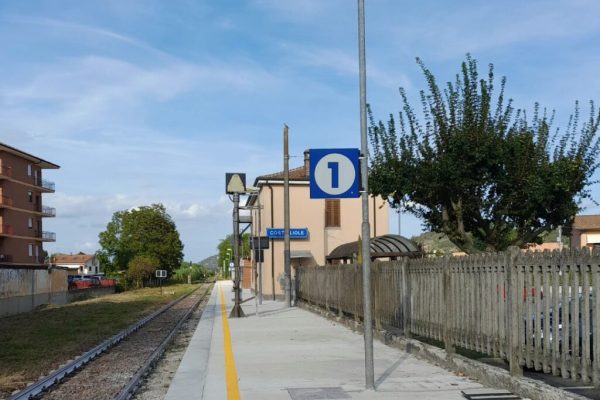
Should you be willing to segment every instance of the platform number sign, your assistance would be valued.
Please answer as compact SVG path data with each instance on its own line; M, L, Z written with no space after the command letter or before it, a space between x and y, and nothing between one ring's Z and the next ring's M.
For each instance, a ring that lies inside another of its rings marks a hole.
M356 198L360 196L360 178L359 159L360 151L357 149L349 149L310 149L310 199L316 199L339 198Z

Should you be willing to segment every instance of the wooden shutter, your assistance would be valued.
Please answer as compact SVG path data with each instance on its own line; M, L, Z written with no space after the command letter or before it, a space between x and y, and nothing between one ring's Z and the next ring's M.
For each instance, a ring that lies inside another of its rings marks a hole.
M341 227L340 221L341 223L340 212L340 199L325 199L325 227Z

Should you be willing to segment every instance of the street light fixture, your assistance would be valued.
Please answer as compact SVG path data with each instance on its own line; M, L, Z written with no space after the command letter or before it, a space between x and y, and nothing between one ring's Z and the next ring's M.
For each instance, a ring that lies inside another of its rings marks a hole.
M233 203L233 211L232 215L233 223L233 249L235 273L235 277L233 287L235 294L235 303L230 314L230 318L234 318L245 317L241 305L240 267L239 240L239 221L239 211L240 195L246 193L245 180L245 174L241 173L226 173L226 193L232 195L231 199Z

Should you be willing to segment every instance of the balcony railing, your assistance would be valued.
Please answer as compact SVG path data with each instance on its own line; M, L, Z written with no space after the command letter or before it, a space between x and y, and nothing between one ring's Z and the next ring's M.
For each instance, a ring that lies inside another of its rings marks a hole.
M41 234L42 241L47 242L55 242L56 240L56 234L53 232L42 231L42 236Z
M35 181L35 185L43 189L54 192L55 190L55 183L47 180L41 179L42 180L37 180Z
M9 235L14 235L14 231L11 225L0 225L0 234Z
M0 196L0 205L9 206L13 206L13 200L11 197L5 196Z
M43 218L44 217L55 217L56 215L56 209L51 207L43 206L42 206L41 210Z
M4 166L0 168L0 177L11 178L12 176L12 169L9 167L4 167Z
M0 264L5 263L11 263L13 262L13 258L12 255L2 254L0 254Z

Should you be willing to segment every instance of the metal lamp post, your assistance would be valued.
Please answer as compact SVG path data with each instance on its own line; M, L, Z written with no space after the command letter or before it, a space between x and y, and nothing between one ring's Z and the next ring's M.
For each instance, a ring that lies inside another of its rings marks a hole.
M235 295L235 303L230 314L230 318L237 318L245 316L241 306L241 284L240 280L241 276L240 269L240 234L239 230L240 224L240 216L239 211L240 195L246 193L245 180L245 174L241 173L226 173L226 193L232 195L231 199L233 203L233 211L232 215L233 223L233 252L235 272L234 283L233 287Z

